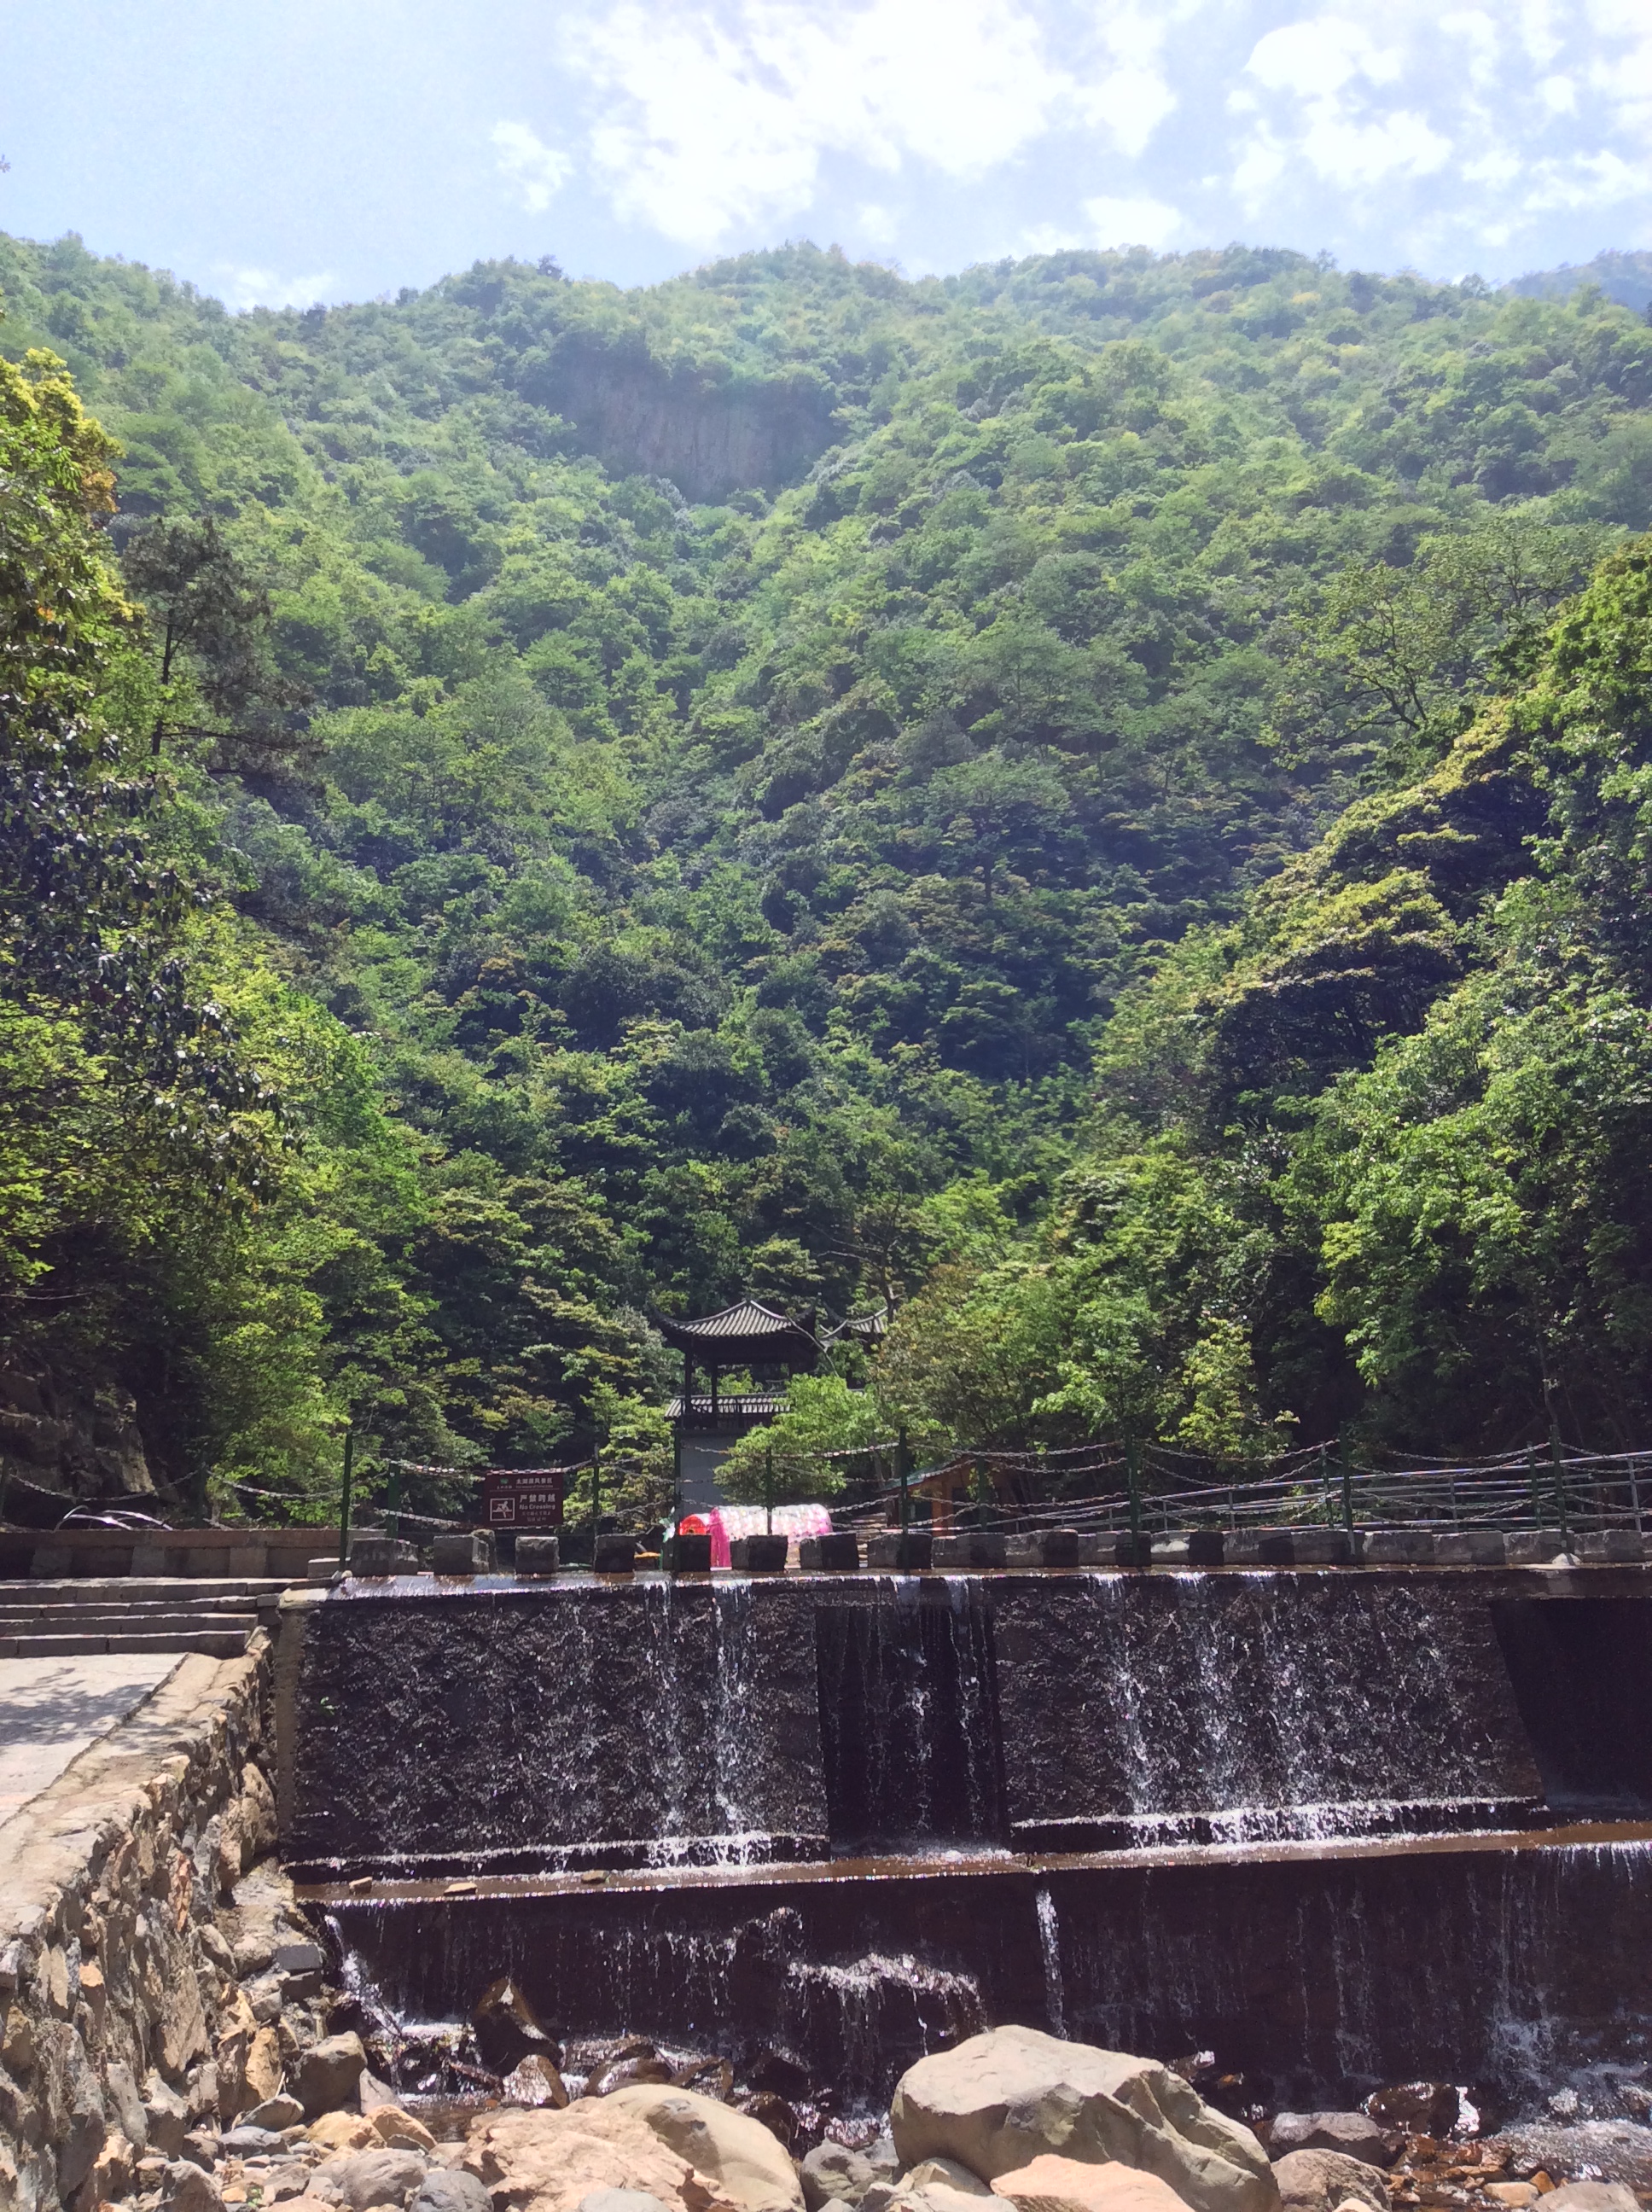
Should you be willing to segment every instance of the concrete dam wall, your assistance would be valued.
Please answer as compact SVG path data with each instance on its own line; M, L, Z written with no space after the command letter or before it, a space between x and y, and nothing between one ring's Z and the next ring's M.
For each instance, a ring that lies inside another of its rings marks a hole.
M507 1971L568 2033L647 2033L714 2045L739 2021L873 2101L922 2050L1006 2019L1167 2057L1202 2047L1297 2098L1330 2100L1384 2079L1439 2074L1516 2102L1563 2070L1652 2050L1652 1761L1643 1692L1652 1682L1652 1617L1641 1568L1596 1570L799 1576L758 1579L353 1583L288 1604L279 1671L285 1848L373 2008L400 2023L464 2021L480 1988Z
M1509 1825L1540 1808L1543 1787L1486 1595L1472 1575L1351 1573L1135 1577L1085 1573L962 1577L791 1577L765 1580L356 1584L305 1611L293 1681L295 1747L288 1809L288 1852L315 1869L472 1869L823 1858L851 1849L969 1845L1048 1850Z

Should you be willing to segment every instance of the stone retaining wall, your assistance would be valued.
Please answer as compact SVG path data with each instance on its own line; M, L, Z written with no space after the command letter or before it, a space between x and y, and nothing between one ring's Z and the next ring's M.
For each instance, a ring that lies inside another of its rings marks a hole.
M181 2127L218 2105L217 2069L240 2027L236 1987L213 1914L216 1903L274 1840L268 1640L257 1635L246 1658L222 1662L190 1656L130 1721L76 1759L58 1780L0 1828L0 2212L81 2212L130 2192L134 2135L145 2135L144 2107Z

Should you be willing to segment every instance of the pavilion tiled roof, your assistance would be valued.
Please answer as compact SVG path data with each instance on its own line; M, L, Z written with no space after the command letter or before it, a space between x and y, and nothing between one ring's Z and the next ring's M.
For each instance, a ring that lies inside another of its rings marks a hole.
M775 1310L748 1298L708 1316L684 1322L660 1319L658 1325L667 1343L708 1364L732 1367L755 1363L761 1365L811 1364L820 1348L812 1330Z

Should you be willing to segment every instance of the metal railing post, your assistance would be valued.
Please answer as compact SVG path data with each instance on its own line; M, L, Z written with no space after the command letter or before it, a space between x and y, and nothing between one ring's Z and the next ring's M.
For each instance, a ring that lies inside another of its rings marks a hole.
M1342 1504L1342 1513L1345 1529L1351 1538L1355 1534L1355 1522L1352 1490L1352 1472L1346 1443L1339 1438L1338 1447Z
M1558 1424L1552 1419L1550 1425L1550 1451L1554 1479L1558 1510L1564 1550L1569 1553L1571 1549L1569 1508Z
M340 1512L338 1562L341 1569L348 1565L350 1525L353 1506L353 1482L354 1434L352 1426L346 1429L343 1443L343 1475Z
M765 1449L764 1460L764 1499L766 1519L766 1533L773 1535L774 1484L774 1461L773 1448Z
M903 1426L897 1430L896 1460L897 1478L899 1485L899 1526L903 1535L908 1528L910 1504L909 1494L910 1465L907 1431Z

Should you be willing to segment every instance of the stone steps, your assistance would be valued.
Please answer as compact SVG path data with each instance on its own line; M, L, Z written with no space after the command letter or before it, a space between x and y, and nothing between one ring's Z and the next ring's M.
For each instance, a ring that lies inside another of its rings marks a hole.
M261 1619L271 1626L286 1583L271 1577L133 1580L121 1577L15 1586L0 1591L0 1657L70 1657L120 1653L194 1653L221 1658L240 1656Z
M210 1603L227 1600L277 1599L292 1584L282 1577L115 1577L0 1583L0 1608L95 1602L125 1604L178 1601Z
M0 1635L0 1658L58 1657L95 1656L113 1653L194 1653L220 1658L239 1657L245 1653L250 1630L193 1626L166 1633L132 1632Z

